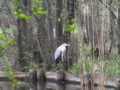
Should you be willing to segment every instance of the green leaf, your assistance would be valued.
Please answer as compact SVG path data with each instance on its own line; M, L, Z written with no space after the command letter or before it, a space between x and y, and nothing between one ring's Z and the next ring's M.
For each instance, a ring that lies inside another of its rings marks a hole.
M43 10L43 7L40 7L37 9L42 10Z
M9 39L7 42L7 44L12 44L13 43L13 39Z
M48 13L46 11L42 11L41 14L44 15Z
M72 32L76 29L76 25L74 24L70 25L69 24L65 30L68 31Z
M63 17L63 14L61 12L60 17Z
M69 27L70 30L75 30L76 29L76 25L74 24L70 25L70 29Z
M6 36L2 33L0 33L0 40L5 40L6 38Z
M58 18L59 23L61 20L61 18Z
M39 0L35 0L36 3L39 4L42 2Z
M77 20L74 18L73 17L71 21L74 22Z
M0 33L3 33L2 28L0 28Z

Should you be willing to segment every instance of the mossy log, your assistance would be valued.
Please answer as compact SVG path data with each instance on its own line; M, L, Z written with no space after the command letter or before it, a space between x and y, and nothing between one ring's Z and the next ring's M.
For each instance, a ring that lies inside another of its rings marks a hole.
M109 77L105 75L99 74L78 74L80 75L64 72L62 71L50 72L42 70L32 70L28 73L29 72L18 72L14 73L14 76L17 78L15 79L28 81L32 82L39 81L42 79L43 81L47 80L45 81L56 82L54 83L58 82L61 83L59 82L64 83L69 83L83 86L86 85L102 86L103 84L103 86L114 87L120 87L120 76L116 77ZM6 74L7 73L0 73L0 81L6 81L10 80Z
M29 79L29 73L27 72L13 72L14 75L17 80L28 81ZM8 76L5 72L1 72L3 73L0 73L0 81L10 81L12 80L8 78Z
M103 75L105 76L102 76L98 74L78 74L80 75L65 72L64 75L65 73L64 77L65 75L64 80L65 83L70 83L83 85L87 85L102 86L100 85L111 87L120 87L120 76L116 77L110 77ZM45 76L48 81L56 81L57 79L56 80L57 76L57 72L45 72Z
M18 84L19 86L24 87L29 87L30 86L28 82L20 81ZM1 81L0 84L0 86L4 85L11 86L13 83L10 81ZM1 90L1 89L0 88L0 90Z

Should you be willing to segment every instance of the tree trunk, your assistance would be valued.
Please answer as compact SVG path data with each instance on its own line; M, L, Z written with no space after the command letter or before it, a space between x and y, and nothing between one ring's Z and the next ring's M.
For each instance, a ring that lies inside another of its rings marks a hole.
M74 23L73 20L75 17L75 0L67 0L67 13L68 11L67 22L68 20L67 26L73 25L72 24ZM70 43L70 38L71 32L69 31L64 31L64 42L66 43ZM66 68L70 65L72 61L71 60L70 55L70 51L67 47L66 54L66 62L67 60ZM68 27L68 28L69 28L70 27Z
M68 21L70 22L66 24L68 25L72 25L73 23L73 21L72 21L75 17L75 13L74 15L75 11L74 13L75 9L75 0L67 0L67 13L68 11L67 21ZM72 32L68 31L65 31L64 34L64 42L69 43L70 43L70 33Z
M19 67L23 67L22 68L27 65L27 60L23 57L25 57L25 51L31 50L33 46L33 38L30 38L33 36L32 31L33 33L32 28L32 24L30 20L27 21L26 19L19 19L18 17L17 22L17 26L18 34L17 39L18 49L19 53L18 51L18 57ZM30 11L26 8L31 7L31 0L20 0L19 3L19 7L16 11L19 9L22 9L23 13L24 11L26 15L30 15Z
M52 8L50 2L51 1L46 0L46 9L48 13L47 12L46 19L46 26L48 37L48 42L50 43L46 43L47 46L49 50L47 51L49 52L48 59L50 62L53 62L53 58L54 48L54 42L55 44L54 40L54 36L53 33L54 35L53 28L53 21L52 23L53 19L49 18L52 16Z
M118 10L118 21L117 19L118 24L117 27L118 25L117 32L118 43L117 48L118 46L118 54L120 54L120 2L119 4L120 0L118 0L119 5Z
M17 22L17 26L18 34L17 38L18 50L18 60L19 68L21 66L22 68L23 62L22 64L24 55L23 52L23 47L22 40L23 42L22 37L22 30L21 25L22 27L22 21L18 19ZM25 65L25 62L24 63Z
M56 34L57 42L57 46L59 46L62 42L63 35L63 31L62 18L62 10L63 4L63 0L56 0Z
M45 52L45 57L47 57L45 61L44 60L45 69L48 70L50 69L51 64L53 61L54 46L54 41L53 32L53 28L52 19L50 18L52 15L52 10L50 1L46 0L44 0L45 6L46 11L48 12L45 17L45 28L47 36L46 38L45 47L46 45Z
M52 16L51 9L51 5L49 1L47 0L43 0L43 1L42 5L45 11L47 11L47 14L46 15L42 15L39 19L39 17L36 18L38 22L37 21L38 27L38 36L37 34L38 40L37 40L39 44L39 50L42 57L42 60L44 69L48 70L51 65L51 64L53 61L53 56L54 44L53 29L52 19L50 17Z
M115 35L115 19L113 14L112 13L112 0L111 0L109 6L110 4L110 34L109 32L110 38L110 46L109 53L111 53L112 49L113 46L115 42L114 43L115 37L114 33Z

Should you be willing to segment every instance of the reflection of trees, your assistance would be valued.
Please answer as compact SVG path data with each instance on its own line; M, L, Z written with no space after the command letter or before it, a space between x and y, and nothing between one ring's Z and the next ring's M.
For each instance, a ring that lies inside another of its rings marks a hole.
M43 82L37 82L37 90L46 90L45 85L45 83ZM48 88L48 90L49 90L49 89Z
M21 87L19 88L14 89L17 90L30 90L25 87Z
M56 84L56 90L65 90L65 85L63 84Z
M3 89L0 85L0 90L4 90Z

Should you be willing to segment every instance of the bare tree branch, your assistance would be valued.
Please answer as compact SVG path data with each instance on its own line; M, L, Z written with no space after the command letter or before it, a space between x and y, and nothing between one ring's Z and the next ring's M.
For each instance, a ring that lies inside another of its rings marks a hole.
M104 6L110 11L111 11L111 13L114 19L115 18L117 21L117 18L115 14L111 9L111 8L106 5L102 2L104 1L101 0L97 0L99 1L103 4L104 4Z
M6 0L4 0L4 1L1 8L0 9L0 14L6 2Z

